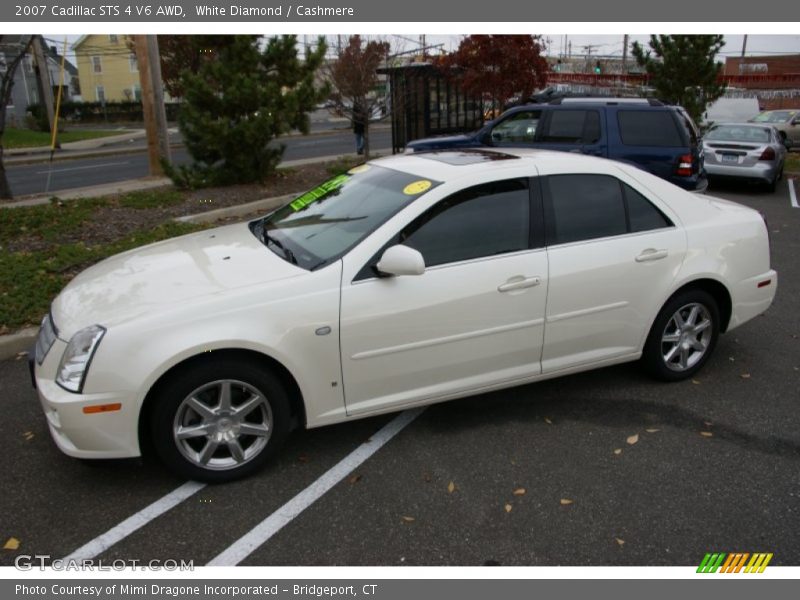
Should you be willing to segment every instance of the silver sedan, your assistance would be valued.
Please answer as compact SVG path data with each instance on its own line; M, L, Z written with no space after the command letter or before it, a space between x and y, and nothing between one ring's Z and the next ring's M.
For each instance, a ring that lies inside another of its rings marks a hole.
M733 178L761 183L765 185L769 191L774 191L776 184L782 176L787 149L779 133L773 126L748 123L723 123L712 126L706 133L703 139L706 171L710 178Z

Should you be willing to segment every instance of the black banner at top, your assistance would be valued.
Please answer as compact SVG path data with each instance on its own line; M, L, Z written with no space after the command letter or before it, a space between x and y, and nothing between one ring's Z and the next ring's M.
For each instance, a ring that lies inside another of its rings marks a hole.
M435 2L428 0L295 0L165 0L161 2L149 0L13 0L0 4L0 21L6 24L21 23L95 22L116 23L194 22L207 23L261 22L265 23L374 22L696 22L773 22L779 14L781 22L796 19L800 11L778 0L767 0L759 3L757 8L745 0L699 3L694 0L671 0L667 2L642 2L638 0L614 0L610 3L593 0L574 0L568 3L548 2L521 2L514 0Z

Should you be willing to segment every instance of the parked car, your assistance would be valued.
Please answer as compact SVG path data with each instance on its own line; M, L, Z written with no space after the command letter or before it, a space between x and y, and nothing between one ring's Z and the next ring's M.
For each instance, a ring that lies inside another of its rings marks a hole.
M800 148L800 110L796 109L788 110L775 110L763 112L751 119L752 123L767 124L774 126L785 140L789 142L789 147L794 148Z
M703 140L706 170L710 178L733 178L760 183L766 186L769 191L774 191L777 183L782 176L786 154L786 146L778 131L772 125L758 125L750 123L726 123L712 126L706 133Z
M406 153L451 149L482 147L529 147L582 153L609 158L637 166L685 189L695 191L704 191L708 184L703 164L702 146L697 128L682 107L665 105L655 99L615 98L608 99L588 98L560 98L545 104L529 104L513 108L474 133L417 140L408 143Z
M767 229L759 212L730 202L692 194L624 163L567 153L517 149L437 152L375 160L327 181L265 217L156 243L109 258L76 276L56 298L42 324L31 367L54 443L68 455L85 458L135 457L151 445L169 467L186 478L220 482L251 474L274 455L293 427L318 427L639 359L650 374L667 382L691 378L707 362L721 333L735 329L769 308L778 280L770 265Z

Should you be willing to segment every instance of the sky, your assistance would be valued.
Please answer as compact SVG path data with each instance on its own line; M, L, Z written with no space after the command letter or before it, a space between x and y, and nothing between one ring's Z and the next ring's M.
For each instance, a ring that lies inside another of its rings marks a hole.
M746 55L759 56L774 54L787 54L800 53L800 35L772 35L759 34L747 36ZM572 43L572 56L580 56L586 54L586 46L591 46L591 55L622 55L623 43L623 35L569 35L567 41ZM383 37L389 40L394 52L414 49L420 47L420 36L416 34L398 35L390 34ZM463 36L457 35L428 35L424 36L426 45L431 46L441 45L442 49L449 51L456 49ZM731 34L725 36L726 45L722 49L721 56L741 56L744 35ZM547 54L555 56L562 54L564 50L564 36L554 33L543 36L547 43ZM630 35L630 42L637 41L646 47L649 39L648 35ZM59 40L59 52L62 46L64 34L44 35L50 40ZM67 34L68 47L72 45L81 36ZM332 46L336 41L336 35L328 35L329 42ZM316 35L309 35L305 37L311 43L316 40ZM68 50L68 58L74 62L74 54ZM340 36L345 40L347 33ZM299 36L302 41L305 36Z

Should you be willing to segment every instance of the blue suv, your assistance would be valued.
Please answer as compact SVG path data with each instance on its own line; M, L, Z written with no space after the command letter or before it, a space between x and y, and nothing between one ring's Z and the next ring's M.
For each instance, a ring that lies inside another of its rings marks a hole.
M696 126L682 107L667 105L655 99L607 98L560 98L545 104L529 104L512 108L474 133L416 140L407 144L406 153L480 147L527 147L585 153L632 164L690 191L704 191L708 184L703 162L702 143Z

